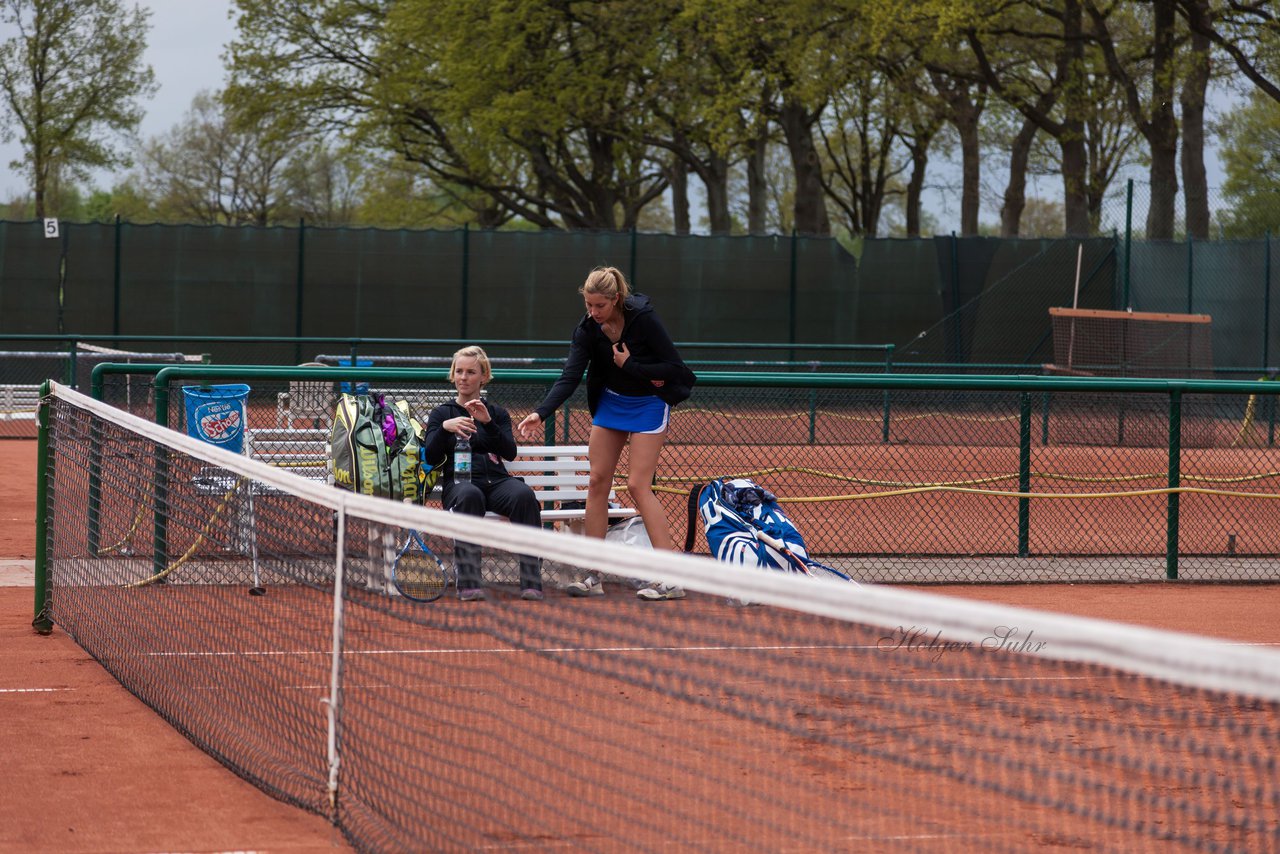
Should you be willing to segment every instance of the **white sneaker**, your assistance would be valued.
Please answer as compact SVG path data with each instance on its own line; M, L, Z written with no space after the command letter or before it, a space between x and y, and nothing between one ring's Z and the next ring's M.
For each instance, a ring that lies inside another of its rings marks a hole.
M590 575L578 581L573 582L565 587L565 591L568 596L576 597L603 596L604 592L601 581L596 575Z
M654 601L680 599L685 597L685 591L680 587L663 583L657 583L648 585L637 591L637 597L644 600Z

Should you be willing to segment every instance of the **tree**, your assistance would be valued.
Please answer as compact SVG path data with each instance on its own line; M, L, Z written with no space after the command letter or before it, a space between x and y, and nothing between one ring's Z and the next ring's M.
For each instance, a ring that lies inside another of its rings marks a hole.
M903 192L900 175L909 169L909 159L897 155L897 104L895 94L901 83L887 75L871 71L833 94L818 129L823 155L822 177L824 189L835 210L843 216L842 230L851 235L874 237L879 233L880 218L889 194L899 195Z
M1273 4L1268 2L1246 2L1212 3L1201 0L1172 0L1172 5L1185 20L1191 31L1202 36L1223 51L1249 81L1268 97L1280 102L1280 21L1273 10Z
M142 117L139 101L155 93L154 73L142 61L150 13L138 8L126 9L122 0L0 0L0 26L18 33L0 44L0 85L4 110L14 120L0 125L0 139L10 141L17 135L25 153L22 160L13 162L10 167L25 169L30 177L36 217L45 217L50 186L72 178L88 179L89 169L129 166L129 152L118 144L119 138L135 130Z
M280 205L277 215L278 220L304 220L307 224L322 227L340 227L354 224L358 207L363 175L362 160L356 152L339 150L324 139L302 145L289 156L280 175L281 188L277 199Z
M482 194L488 201L476 210L477 223L486 227L515 216L544 228L626 228L634 225L642 208L666 192L668 167L641 142L650 115L636 103L638 71L650 62L661 4L585 2L479 4L464 0L313 0L307 3L279 3L274 0L237 0L239 37L233 47L233 102L260 114L289 111L322 129L342 129L354 142L392 152L426 168L435 188L460 192L459 202L472 203Z
M1186 215L1186 231L1189 236L1196 239L1207 239L1210 231L1210 218L1207 174L1204 159L1205 137L1205 112L1206 94L1213 69L1209 38L1200 32L1192 30L1183 83L1179 96L1182 116L1183 139L1181 159Z
M282 168L295 146L288 134L277 134L258 129L244 130L211 93L201 92L193 99L192 107L180 123L144 147L141 166L143 187L156 199L157 209L166 220L205 224L265 226L275 221L282 202L283 187Z
M1092 37L1101 49L1111 79L1117 82L1130 118L1145 138L1149 147L1151 196L1146 225L1148 239L1172 239L1174 230L1175 202L1178 190L1177 171L1178 128L1174 111L1174 96L1177 76L1175 60L1179 44L1175 11L1169 2L1154 2L1150 19L1115 14L1121 7L1110 4L1100 8L1096 0L1086 0L1085 7L1092 24ZM1144 105L1137 77L1144 72L1149 76L1149 97ZM1137 32L1150 33L1150 40L1134 37Z
M1258 237L1268 231L1280 232L1280 104L1259 89L1251 94L1247 102L1224 116L1220 126L1222 145L1220 151L1226 177L1221 191L1229 203L1221 214L1224 235L1235 238Z
M1061 4L1050 6L1025 5L1023 9L1013 6L1003 11L1013 17L971 23L964 31L983 77L995 93L1057 142L1060 147L1066 233L1071 236L1089 234L1087 193L1087 149L1085 143L1085 128L1087 100L1083 11L1080 0L1064 0ZM1041 44L1053 51L1053 76L1046 81L1037 74L1019 79L1010 68L999 68L993 58L1024 53L1033 57ZM1063 94L1055 99L1061 111L1055 114L1041 109L1043 94L1052 88Z

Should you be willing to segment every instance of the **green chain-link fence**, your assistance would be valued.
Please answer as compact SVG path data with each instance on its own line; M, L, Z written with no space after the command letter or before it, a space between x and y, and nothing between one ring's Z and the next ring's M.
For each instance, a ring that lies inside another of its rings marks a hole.
M1280 384L1250 382L923 375L806 375L704 373L692 398L674 413L656 484L678 543L686 530L688 492L711 478L749 476L778 495L815 554L863 580L924 583L973 582L1215 580L1280 580L1274 398ZM102 367L97 395L123 407L130 374L156 377L159 412L131 403L134 410L182 429L181 383L249 382L248 428L297 445L262 456L323 479L326 429L339 383L361 382L415 402L420 414L449 391L442 369L164 367ZM500 370L487 393L519 417L537 405L557 371ZM561 445L586 442L590 423L581 389L548 427L548 438ZM313 409L290 420L287 396L300 394L299 381L321 390ZM617 485L625 492L625 453Z

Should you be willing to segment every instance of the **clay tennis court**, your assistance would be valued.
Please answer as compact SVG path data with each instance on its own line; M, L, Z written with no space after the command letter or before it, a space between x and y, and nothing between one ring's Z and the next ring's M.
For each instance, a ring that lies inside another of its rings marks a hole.
M325 820L274 800L224 769L128 693L59 630L44 638L31 631L32 591L25 587L0 588L0 607L5 615L0 630L0 735L10 771L0 782L0 848L37 851L313 851L347 848ZM1208 634L1250 644L1280 645L1280 627L1274 619L1280 595L1277 585L1152 584L1148 585L1059 585L944 588L947 593ZM27 558L34 556L35 442L26 441L0 441L0 463L10 475L0 486L0 557ZM487 848L533 850L607 844L607 840L583 837L582 823L571 816L551 835L487 837ZM635 607L618 596L597 602L573 602L554 594L544 606L555 609L582 609L580 617L607 623L613 611ZM646 748L614 740L605 742L613 762L645 763ZM842 771L819 756L788 772L839 779ZM659 698L633 698L644 715L660 720L669 710ZM691 741L709 729L687 720L680 724L682 737ZM706 849L717 849L714 826L710 826ZM693 598L672 608L705 606ZM546 679L561 665L548 661ZM560 755L547 747L546 758Z

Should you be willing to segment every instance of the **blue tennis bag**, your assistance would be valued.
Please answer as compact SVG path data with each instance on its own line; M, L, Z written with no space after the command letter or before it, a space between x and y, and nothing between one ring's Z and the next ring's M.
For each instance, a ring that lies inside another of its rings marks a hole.
M691 551L695 534L695 514L700 517L711 554L719 560L754 568L768 568L811 575L825 575L850 580L846 574L816 561L809 556L803 537L778 504L777 497L748 478L713 480L690 491L685 552Z

